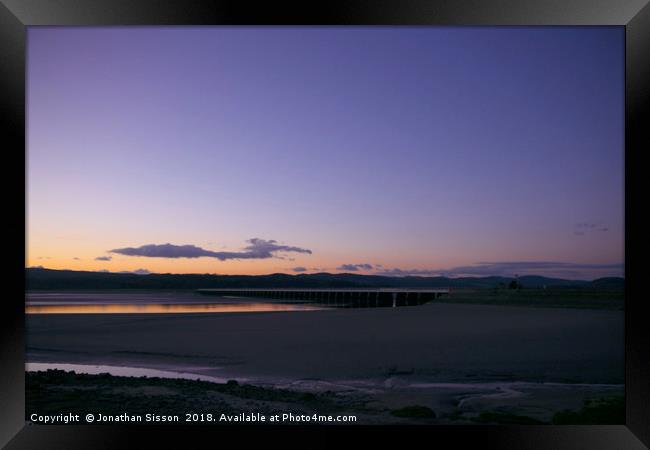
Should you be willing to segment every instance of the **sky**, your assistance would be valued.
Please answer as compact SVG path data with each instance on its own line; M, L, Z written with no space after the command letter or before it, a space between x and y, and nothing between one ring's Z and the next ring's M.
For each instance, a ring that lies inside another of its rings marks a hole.
M394 275L461 276L533 274L581 279L624 275L624 30L616 27L29 27L27 58L27 266L74 270L238 274L341 272Z

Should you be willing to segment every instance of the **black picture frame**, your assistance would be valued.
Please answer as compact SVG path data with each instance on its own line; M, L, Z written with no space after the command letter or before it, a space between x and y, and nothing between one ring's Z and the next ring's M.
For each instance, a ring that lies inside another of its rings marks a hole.
M646 0L577 0L536 2L531 0L360 0L284 3L276 1L139 0L0 0L0 88L2 103L0 111L5 132L3 184L7 193L18 200L4 215L5 226L14 236L9 268L5 270L5 295L1 303L1 336L0 444L12 449L98 448L165 447L188 447L188 435L202 434L206 442L223 442L224 434L245 446L248 439L264 434L272 442L284 445L293 443L308 448L318 445L340 445L340 439L351 431L366 431L384 441L396 431L416 437L434 445L444 440L458 447L584 449L641 449L650 446L650 336L647 324L650 317L642 291L643 267L633 257L640 247L638 227L641 222L643 179L640 159L649 142L650 124L645 113L650 102L650 7ZM609 426L466 426L404 427L281 427L250 428L213 426L168 427L154 426L26 425L24 409L24 315L25 197L18 190L25 186L25 111L26 27L46 25L64 26L135 25L258 25L398 25L495 26L568 25L593 26L604 25L625 27L626 54L625 121L625 260L626 424Z

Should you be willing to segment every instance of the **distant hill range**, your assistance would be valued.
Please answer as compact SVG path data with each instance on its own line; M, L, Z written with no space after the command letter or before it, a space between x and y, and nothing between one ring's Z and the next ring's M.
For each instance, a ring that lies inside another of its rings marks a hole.
M39 268L27 268L26 273L26 290L140 289L177 289L181 290L207 288L484 288L507 287L514 278L497 276L452 278L442 277L421 277L417 276L395 277L345 273L341 274L322 273L289 275L280 273L265 275L163 274L140 274L43 269ZM601 278L591 281L558 279L539 276L520 276L517 281L525 288L573 288L624 289L624 278L615 277Z

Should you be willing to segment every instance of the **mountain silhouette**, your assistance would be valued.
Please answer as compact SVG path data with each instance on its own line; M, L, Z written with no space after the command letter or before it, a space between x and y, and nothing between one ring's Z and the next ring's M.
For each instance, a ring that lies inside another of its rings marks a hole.
M223 288L492 288L507 286L515 278L498 276L453 278L443 277L423 277L417 276L395 277L346 273L337 274L327 273L301 274L293 275L278 273L263 275L168 274L146 274L59 270L39 268L26 268L26 290L112 289L180 289ZM530 275L518 277L518 281L525 288L578 288L623 289L625 279L615 277L602 278L591 281L564 279Z

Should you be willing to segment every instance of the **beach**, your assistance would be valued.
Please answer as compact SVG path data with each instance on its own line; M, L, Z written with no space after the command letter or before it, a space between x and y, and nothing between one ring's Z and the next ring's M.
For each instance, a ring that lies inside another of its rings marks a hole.
M438 411L457 412L478 412L496 408L547 419L557 410L580 408L586 399L622 393L624 378L623 311L514 307L441 303L410 307L252 313L209 314L27 314L27 360L32 363L99 365L144 368L186 373L266 387L321 393L334 393L361 401L365 408L390 409L412 404L424 404Z

